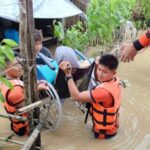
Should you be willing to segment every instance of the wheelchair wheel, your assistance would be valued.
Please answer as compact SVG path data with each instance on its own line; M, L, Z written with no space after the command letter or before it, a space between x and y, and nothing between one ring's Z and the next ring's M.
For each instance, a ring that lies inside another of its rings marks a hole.
M48 83L47 83L49 87L49 90L43 91L39 93L39 97L43 102L43 106L44 107L40 108L40 120L44 127L50 130L50 131L54 131L58 129L61 123L62 115L62 109L60 100L58 95L56 91L52 85Z

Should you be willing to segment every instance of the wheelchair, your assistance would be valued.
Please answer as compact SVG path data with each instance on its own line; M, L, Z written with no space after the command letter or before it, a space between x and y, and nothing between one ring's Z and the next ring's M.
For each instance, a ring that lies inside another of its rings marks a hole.
M42 91L42 93L39 93L39 97L42 101L43 103L43 107L41 107L40 115L40 119L43 124L45 128L49 129L50 131L54 131L58 129L61 123L62 117L62 108L61 99L65 99L70 97L70 94L68 88L67 83L65 79L65 75L63 71L59 70L59 67L55 59L49 59L42 54L40 53L39 52L38 57L46 64L37 65L37 80L43 80L47 81L49 87L49 91ZM75 73L73 74L73 78L78 87L80 91L85 90L87 89L91 75L94 66L93 59L88 58L79 51L78 50L74 50L76 54L79 61L80 62L84 61L86 62L86 66L81 68L77 68Z

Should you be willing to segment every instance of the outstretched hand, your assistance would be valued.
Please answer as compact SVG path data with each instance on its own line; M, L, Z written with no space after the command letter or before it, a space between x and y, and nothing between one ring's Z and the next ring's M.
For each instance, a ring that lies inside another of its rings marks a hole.
M123 45L121 49L120 50L120 61L124 62L128 62L133 61L135 56L136 56L137 52L137 51L134 47L133 45Z
M72 68L70 62L66 61L62 61L59 65L59 67L62 71L63 69L63 71L67 76L71 75Z

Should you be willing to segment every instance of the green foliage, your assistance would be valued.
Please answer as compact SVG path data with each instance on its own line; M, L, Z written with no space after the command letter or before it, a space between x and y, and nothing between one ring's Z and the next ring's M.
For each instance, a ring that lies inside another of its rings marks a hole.
M15 47L19 45L14 41L10 39L4 39L1 41L1 45L6 45L12 48L13 47Z
M17 43L14 41L10 39L5 39L1 41L0 46L0 68L3 68L5 65L5 59L8 58L11 62L14 58L14 54L12 48L12 47L17 46Z
M11 62L14 58L14 54L12 48L13 47L17 46L17 43L10 39L5 39L1 41L0 46L0 68L4 68L5 66L5 59L8 58ZM10 82L6 79L5 78L0 76L0 84L2 83L7 84L5 85L9 87L12 88L12 86ZM2 101L3 103L4 99L2 95L0 91L0 101Z
M147 19L150 19L150 0L140 0L142 9L143 9L143 13Z
M1 92L0 93L0 101L2 102L6 101L5 100Z
M132 18L135 22L137 28L139 29L143 28L141 29L148 29L146 28L150 27L150 7L149 9L150 4L150 0L137 0L132 13Z
M90 38L91 39L93 39L100 38L103 43L107 43L112 41L113 37L112 38L114 30L124 21L124 20L129 18L131 12L131 8L133 7L135 0L121 0L123 1L117 0L91 0L89 5L87 13L88 19L88 27Z
M133 7L135 3L135 0L90 0L90 2L88 6L87 13L88 20L87 21L87 25L86 32L83 28L83 26L80 22L76 24L69 29L67 29L65 33L62 25L59 21L58 23L54 22L54 29L55 29L54 33L55 35L62 43L63 44L76 49L83 50L89 45L89 42L96 41L97 39L101 41L101 43L106 44L110 43L113 41L113 37L115 30L119 27L121 23L127 20L129 20L132 10Z
M63 28L62 23L58 22L58 24L55 23L54 26L54 30L55 28L54 33L55 37L57 37L59 41L61 41L63 45L69 46L70 47L74 49L78 49L78 50L82 51L87 47L88 41L88 32L84 31L83 27L81 22L77 22L77 24L76 24L69 29L65 32L64 32Z
M56 22L56 21L55 19L53 23L54 27L54 35L57 39L58 37L59 42L61 42L63 40L65 35L62 23L60 22Z
M4 77L0 77L0 84L2 82L3 83L8 87L11 89L13 88L12 84L5 78ZM4 102L5 99L4 98L2 95L1 91L0 93L0 101L3 102Z

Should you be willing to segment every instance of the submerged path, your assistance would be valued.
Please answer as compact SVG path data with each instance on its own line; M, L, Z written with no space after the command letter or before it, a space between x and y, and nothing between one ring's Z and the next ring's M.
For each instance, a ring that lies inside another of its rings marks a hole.
M118 72L121 79L125 80L127 83L127 88L123 92L122 106L121 110L120 119L120 126L118 134L113 138L109 140L96 140L92 137L91 130L91 123L89 118L88 124L84 125L84 114L78 109L74 103L70 100L65 101L63 109L63 117L61 127L55 132L51 133L46 130L42 130L42 145L44 150L100 150L98 149L107 150L105 149L114 150L150 150L150 116L149 118L150 112L150 48L143 53L140 54L136 57L134 62L128 63L120 63ZM9 135L11 132L9 128L9 120L0 118L0 136ZM11 148L11 150L18 150L22 147L11 144L9 145L3 142L0 142L0 150L7 150ZM18 139L24 142L25 138L19 138L15 135L14 139ZM0 106L0 112L3 112L2 106Z

